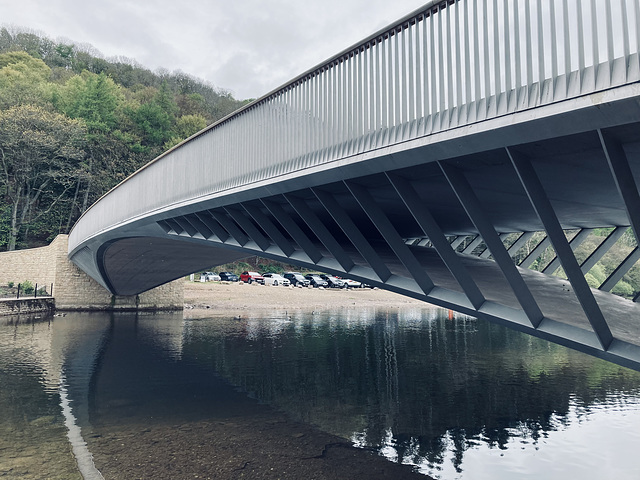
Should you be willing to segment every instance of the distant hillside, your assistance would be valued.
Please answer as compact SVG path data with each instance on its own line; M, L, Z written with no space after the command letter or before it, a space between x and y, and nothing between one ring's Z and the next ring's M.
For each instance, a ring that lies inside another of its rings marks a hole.
M66 233L81 214L99 197L130 174L175 144L248 103L234 99L230 93L181 72L151 71L128 59L105 59L91 46L57 42L32 32L1 28L0 36L0 250L42 245L59 233Z

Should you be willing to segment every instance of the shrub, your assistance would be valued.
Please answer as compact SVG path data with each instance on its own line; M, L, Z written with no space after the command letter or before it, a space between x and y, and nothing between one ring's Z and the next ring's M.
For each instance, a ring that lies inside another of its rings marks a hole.
M14 287L14 283L15 282L12 281L8 282L7 286L10 288L13 288Z
M601 282L597 279L590 273L585 274L585 278L590 288L597 288L600 286Z
M258 270L262 272L263 273L276 273L281 274L285 271L283 267L279 264L258 264Z
M25 295L29 295L33 293L34 292L34 288L33 284L29 280L25 280L21 285L21 288Z
M628 298L633 297L634 293L633 287L628 283L622 280L612 289L612 293Z

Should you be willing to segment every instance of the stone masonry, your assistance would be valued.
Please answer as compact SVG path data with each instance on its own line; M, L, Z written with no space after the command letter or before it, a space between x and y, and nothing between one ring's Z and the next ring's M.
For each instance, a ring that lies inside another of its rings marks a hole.
M68 242L68 235L58 235L49 246L31 249L6 252L0 252L0 284L5 285L9 282L20 283L28 280L39 287L46 286L48 293L53 283L53 296L55 300L56 310L159 310L182 309L184 303L183 280L179 279L137 295L127 296L115 296L82 271L67 258Z

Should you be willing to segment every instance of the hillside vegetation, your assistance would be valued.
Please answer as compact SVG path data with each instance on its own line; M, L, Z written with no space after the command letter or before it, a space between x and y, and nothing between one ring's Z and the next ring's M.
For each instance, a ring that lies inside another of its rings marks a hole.
M0 32L0 249L7 250L43 245L59 233L67 233L79 216L100 196L136 170L172 146L247 103L234 99L231 94L181 72L151 71L127 59L104 60L92 47L56 42L36 34L2 28Z

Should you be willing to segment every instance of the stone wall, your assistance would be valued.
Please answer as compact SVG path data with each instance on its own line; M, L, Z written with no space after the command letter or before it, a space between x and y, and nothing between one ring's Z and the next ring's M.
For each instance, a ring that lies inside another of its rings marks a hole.
M44 285L50 294L51 283L55 283L56 257L51 254L52 245L44 247L6 252L0 252L0 285L7 285L10 281L17 285L27 280L34 284L38 283L38 288ZM52 242L55 243L58 238Z
M9 282L20 283L26 280L46 286L48 291L53 283L53 295L57 310L155 310L182 309L184 301L183 287L184 281L179 279L137 295L129 296L115 296L82 271L67 258L68 242L68 235L58 235L49 246L31 249L8 252L0 252L0 284L5 285Z

